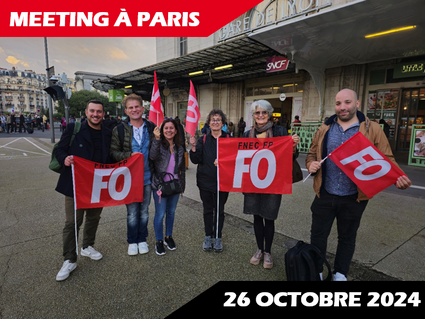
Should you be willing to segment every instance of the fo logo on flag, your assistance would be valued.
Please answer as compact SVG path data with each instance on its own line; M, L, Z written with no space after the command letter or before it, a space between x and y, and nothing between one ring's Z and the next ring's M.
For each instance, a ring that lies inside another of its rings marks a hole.
M405 175L403 171L383 154L362 134L358 132L343 144L332 152L329 157L362 191L366 196L370 198L391 185L395 183L400 176Z
M76 209L84 209L110 206L114 206L143 201L143 183L144 167L143 154L139 153L123 161L113 164L103 164L97 163L75 156L74 157L73 171L74 187L74 196L76 205Z
M280 194L292 194L292 169L293 143L290 135L285 137L267 138L239 138L219 139L218 146L218 155L219 187L220 191L235 192L257 193Z

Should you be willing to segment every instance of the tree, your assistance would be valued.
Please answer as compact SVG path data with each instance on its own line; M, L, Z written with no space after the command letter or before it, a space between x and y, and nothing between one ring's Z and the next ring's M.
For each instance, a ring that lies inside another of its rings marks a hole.
M70 110L69 114L74 117L79 118L80 116L85 114L86 105L89 100L97 100L101 101L104 105L105 113L109 114L114 117L116 113L116 102L109 102L108 98L95 91L81 90L82 91L73 92L69 101ZM64 116L64 106L61 100L59 103L59 107L56 108L57 113L61 114L61 116Z

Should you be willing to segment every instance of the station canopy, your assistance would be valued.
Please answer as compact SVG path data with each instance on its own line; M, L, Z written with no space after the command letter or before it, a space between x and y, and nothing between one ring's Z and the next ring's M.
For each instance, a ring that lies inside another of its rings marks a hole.
M310 66L316 68L325 69L356 64L362 64L393 59L412 58L425 55L425 0L364 0L362 1L353 1L338 7L321 10L310 15L299 16L296 21L289 19L255 30L248 36L262 43L285 55L294 53L293 59L299 68ZM376 35L385 31L392 31L406 27L413 27L405 31ZM372 34L376 36L365 37Z
M195 84L220 83L225 83L234 82L265 75L266 64L267 58L274 56L282 56L278 52L244 35L236 39L219 44L209 48L131 71L96 81L93 85L96 89L107 91L110 89L124 89L125 86L133 86L127 91L131 91L140 95L145 99L150 100L154 79L154 71L156 71L159 86L161 91L166 87L170 89L177 88L185 88L189 89L190 79ZM279 72L293 72L295 66L289 65L288 70ZM233 65L231 67L215 70L215 68L226 66ZM203 72L193 75L188 74L199 71Z

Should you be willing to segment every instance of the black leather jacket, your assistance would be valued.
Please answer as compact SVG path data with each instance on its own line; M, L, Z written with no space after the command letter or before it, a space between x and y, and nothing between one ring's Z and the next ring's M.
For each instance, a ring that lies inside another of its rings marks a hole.
M154 138L151 143L151 146L149 154L149 159L152 161L154 168L152 176L152 183L151 181L152 188L156 190L159 183L158 178L156 174L166 171L168 165L171 158L171 153L168 147L166 148L162 145L161 141ZM180 145L176 150L176 146L174 146L174 155L177 155L178 175L179 184L182 192L183 193L185 189L185 174L186 170L185 165L184 148Z

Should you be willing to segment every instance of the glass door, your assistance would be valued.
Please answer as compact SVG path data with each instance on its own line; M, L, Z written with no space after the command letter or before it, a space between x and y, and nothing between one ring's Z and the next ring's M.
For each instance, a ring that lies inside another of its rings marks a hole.
M412 124L417 124L419 97L420 89L409 89L403 91L402 99L401 104L400 116L398 124L397 150L409 150L410 144L411 132Z

